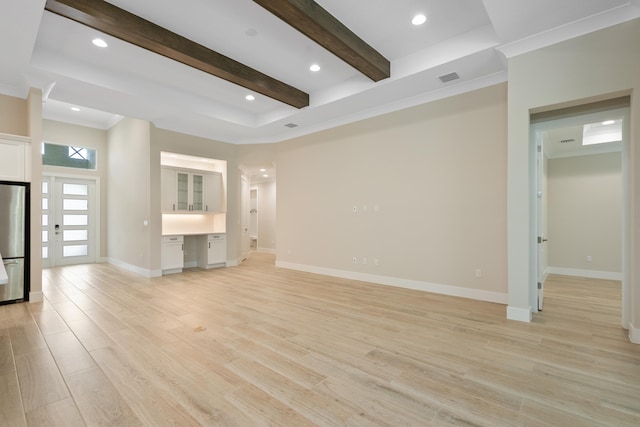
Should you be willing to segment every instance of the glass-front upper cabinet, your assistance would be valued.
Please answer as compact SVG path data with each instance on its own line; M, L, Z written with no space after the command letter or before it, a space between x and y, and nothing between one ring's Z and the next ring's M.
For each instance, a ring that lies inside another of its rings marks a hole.
M218 172L208 171L200 173L194 170L194 171L163 167L161 177L161 181L162 188L161 199L162 211L166 213L174 212L179 213L214 213L221 212L222 206L222 187L221 174Z
M177 186L177 197L176 210L181 211L187 211L191 210L189 200L189 173L176 172Z
M192 174L192 188L193 186L192 196L191 211L204 211L204 175Z

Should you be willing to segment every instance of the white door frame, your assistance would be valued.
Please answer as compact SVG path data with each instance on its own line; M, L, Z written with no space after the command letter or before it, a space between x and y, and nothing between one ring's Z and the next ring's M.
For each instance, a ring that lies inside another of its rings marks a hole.
M537 145L541 144L540 131L547 129L573 125L588 122L597 122L605 114L611 115L613 114L623 118L622 143L622 182L623 192L622 215L622 280L621 323L623 328L628 329L629 325L630 307L631 299L629 282L630 278L630 187L630 141L629 137L630 119L630 107L616 108L601 112L583 114L575 116L538 122L530 125L531 163L533 174L531 195L536 199L531 202L530 230L531 258L530 297L532 313L538 312L537 304L533 304L537 299L539 255L537 237L542 235L543 230L538 230L538 213L537 193L536 189L539 171L535 166L537 150Z
M535 133L536 143L536 181L535 185L537 210L536 208L536 223L537 261L536 265L537 273L537 289L535 301L536 312L543 310L544 292L544 286L546 279L548 265L547 248L547 225L545 220L547 215L548 206L546 201L548 197L544 183L546 179L545 172L545 165L544 138L540 130L536 129Z
M100 235L101 225L101 209L100 202L101 198L100 191L100 177L96 176L76 174L55 173L49 172L43 172L42 175L43 180L48 178L50 187L49 192L50 196L54 187L52 184L54 184L56 178L65 179L71 179L88 181L92 181L94 184L94 198L95 206L93 232L93 248L95 255L95 261L98 262L101 260L101 255L100 251L101 243ZM44 262L43 260L43 267L50 265L50 261ZM49 261L51 258L51 253L49 253ZM49 239L52 238L51 233Z
M241 171L240 181L240 234L239 232L240 240L240 259L241 261L245 259L249 256L250 242L249 231L248 233L250 214L249 216L250 196L250 181L248 176Z

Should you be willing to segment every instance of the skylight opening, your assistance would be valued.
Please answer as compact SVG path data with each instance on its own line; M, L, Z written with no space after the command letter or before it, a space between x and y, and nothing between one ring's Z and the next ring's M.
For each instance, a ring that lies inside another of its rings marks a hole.
M582 146L601 144L613 142L618 142L622 140L622 122L621 118L616 120L609 120L601 122L586 124L583 127L583 137Z

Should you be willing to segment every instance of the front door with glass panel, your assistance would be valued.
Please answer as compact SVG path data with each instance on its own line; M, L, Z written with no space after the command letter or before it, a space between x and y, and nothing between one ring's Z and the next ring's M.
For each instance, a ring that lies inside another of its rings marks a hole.
M42 203L43 214L42 218L43 228L42 234L43 246L43 266L48 267L73 264L91 263L96 261L95 235L96 226L95 203L95 181L89 180L51 177L43 181L42 193L43 198Z

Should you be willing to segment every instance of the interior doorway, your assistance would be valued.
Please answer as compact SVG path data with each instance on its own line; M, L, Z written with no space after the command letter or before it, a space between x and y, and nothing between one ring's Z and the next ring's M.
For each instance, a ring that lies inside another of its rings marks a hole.
M247 216L249 252L257 252L276 253L276 167L274 163L269 164L264 163L249 165L241 165L240 168L249 185L246 202L246 208L242 210Z
M251 250L256 250L258 246L258 190L255 188L251 188L250 193L250 227L249 225L250 244Z
M531 298L534 303L534 313L543 309L544 285L548 274L557 274L598 279L618 280L622 283L621 296L622 327L628 328L629 302L628 264L629 232L629 107L624 107L553 116L553 111L541 120L532 116L531 133L532 149L535 153L533 187L536 200L532 204L535 213L532 217L533 247ZM617 259L601 260L612 254ZM612 198L617 193L619 200Z
M241 173L240 204L240 260L242 261L246 259L249 255L250 246L249 227L250 213L249 215L250 197L250 185L249 178L243 173Z

